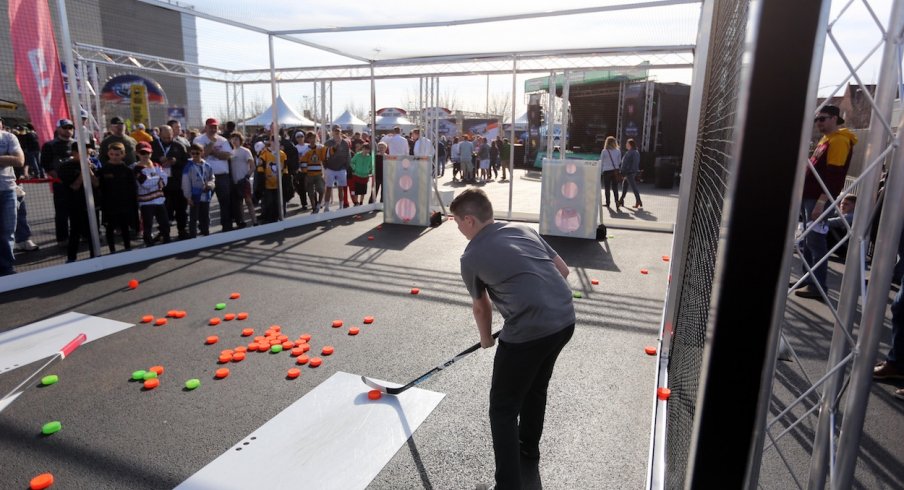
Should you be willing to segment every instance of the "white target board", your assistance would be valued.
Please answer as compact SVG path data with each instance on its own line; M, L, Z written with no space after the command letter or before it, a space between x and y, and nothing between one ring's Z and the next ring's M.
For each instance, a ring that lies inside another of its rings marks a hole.
M365 489L445 396L444 394L413 388L395 396L385 394L378 400L368 399L369 387L363 383L360 376L342 372L337 372L178 486L176 490L285 489L309 488L323 490L350 490ZM268 468L291 468L291 471L259 471Z
M539 224L539 233L548 235L595 239L599 216L599 208L601 200L600 189L600 172L599 162L594 160L577 160L573 159L559 160L543 159L543 165L541 187L541 206Z
M422 156L418 157L405 155L399 156L387 156L384 159L382 192L384 197L384 222L429 227L431 194L432 190L432 164L430 158Z

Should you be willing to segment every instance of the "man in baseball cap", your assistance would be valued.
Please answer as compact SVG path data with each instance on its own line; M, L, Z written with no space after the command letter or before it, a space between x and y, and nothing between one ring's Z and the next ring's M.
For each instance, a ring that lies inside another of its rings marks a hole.
M124 162L126 166L130 166L135 163L136 159L135 154L135 149L137 142L135 139L125 133L123 118L116 116L110 119L110 127L109 125L110 134L100 142L99 155L102 165L106 165L109 161L108 152L112 143L117 142L124 144L125 153Z

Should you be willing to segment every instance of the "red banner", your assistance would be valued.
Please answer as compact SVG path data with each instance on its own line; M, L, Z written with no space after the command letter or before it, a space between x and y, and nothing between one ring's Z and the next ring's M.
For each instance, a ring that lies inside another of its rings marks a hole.
M47 0L10 0L9 5L10 35L14 53L16 74L16 80L33 125L42 143L53 138L56 124L59 119L71 119L65 96L57 47Z

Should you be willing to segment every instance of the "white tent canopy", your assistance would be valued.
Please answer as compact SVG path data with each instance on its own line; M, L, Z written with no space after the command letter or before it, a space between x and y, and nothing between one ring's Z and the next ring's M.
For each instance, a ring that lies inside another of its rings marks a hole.
M416 126L415 124L403 116L380 116L376 118L376 127L377 131L385 131L392 130L396 125L404 132L408 132Z
M277 110L277 121L280 126L311 127L315 127L315 122L299 114L286 103L281 96L277 96L276 102ZM273 119L272 112L272 105L258 115L258 116L244 121L244 124L250 126L266 126L271 123Z
M344 113L332 121L331 125L336 125L341 127L343 131L349 131L360 132L365 130L368 124L353 114L348 109Z

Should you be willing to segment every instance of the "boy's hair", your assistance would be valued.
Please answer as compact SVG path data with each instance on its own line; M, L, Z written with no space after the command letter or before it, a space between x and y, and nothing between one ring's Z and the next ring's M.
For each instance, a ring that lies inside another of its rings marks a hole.
M125 145L119 142L113 142L108 148L108 152L113 150L125 152Z
M194 143L190 145L189 151L198 151L203 153L204 149L201 145L197 143Z
M493 217L493 210L492 205L484 191L480 189L470 188L457 195L450 205L450 211L456 216L460 218L470 215L475 217L481 222L485 222L490 221Z
M245 140L245 136L242 133L238 132L234 132L229 135L230 139L234 138L238 138L240 142L240 144L244 144Z
M857 199L856 195L850 194L841 199L843 200L841 201L846 201L851 203L852 204L856 204Z

